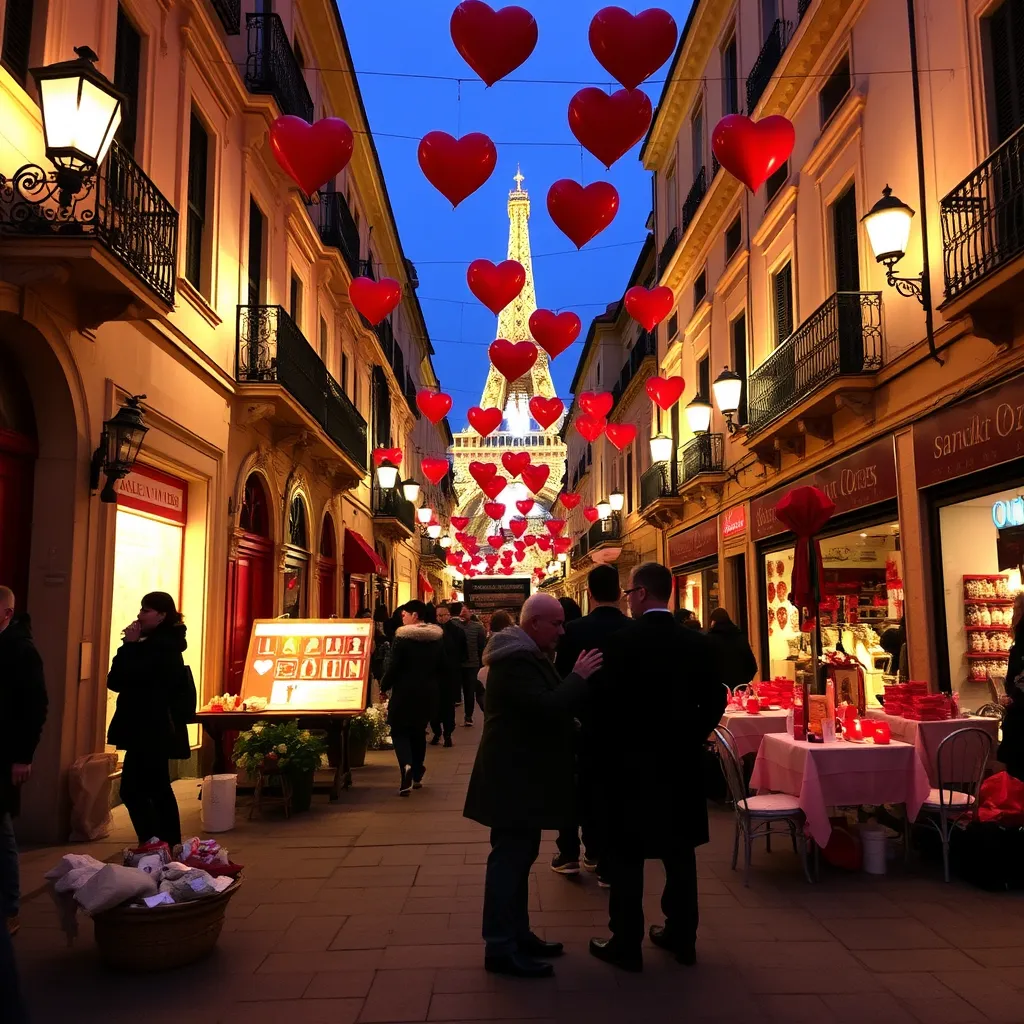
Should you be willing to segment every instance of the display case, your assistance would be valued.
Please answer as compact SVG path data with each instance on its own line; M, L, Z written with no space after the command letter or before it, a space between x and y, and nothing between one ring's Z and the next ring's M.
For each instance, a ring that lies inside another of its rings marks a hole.
M1005 574L974 574L962 576L963 591L966 673L968 682L986 683L996 676L1004 676L1010 649L1013 642L1012 619L1013 600L1010 594L1008 578Z

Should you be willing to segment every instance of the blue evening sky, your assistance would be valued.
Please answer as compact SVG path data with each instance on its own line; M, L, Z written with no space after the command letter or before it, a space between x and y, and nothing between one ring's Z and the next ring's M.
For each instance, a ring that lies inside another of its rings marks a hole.
M390 3L338 0L406 255L416 264L420 282L418 293L436 352L435 367L445 390L453 396L452 429L464 428L466 408L479 402L488 366L487 347L495 337L496 319L468 290L464 276L469 262L480 257L497 262L505 258L508 232L506 198L519 162L531 197L531 239L538 306L574 310L584 323L580 339L551 364L558 393L568 404L570 384L590 320L621 295L646 233L645 224L652 205L651 177L638 160L638 145L607 171L589 152L582 155L583 184L605 177L620 191L620 210L612 224L579 253L551 221L546 210L547 188L563 176L581 180L581 149L568 128L567 107L572 95L585 84L606 85L610 78L591 53L586 36L591 18L608 0L519 0L539 22L539 41L531 58L508 78L555 80L566 84L532 84L502 80L487 90L460 57L449 36L449 19L457 0L394 0ZM498 165L488 182L455 209L424 179L416 159L418 139L435 128L456 135L484 131L498 146ZM659 5L671 12L681 30L689 7L689 0L668 0ZM667 64L644 86L656 106ZM393 75L465 76L460 89L458 82ZM653 4L623 3L635 12Z

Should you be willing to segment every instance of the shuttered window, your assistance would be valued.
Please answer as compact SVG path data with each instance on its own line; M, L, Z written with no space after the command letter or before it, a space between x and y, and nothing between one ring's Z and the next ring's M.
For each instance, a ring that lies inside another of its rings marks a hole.
M326 365L328 356L329 338L328 326L325 319L321 316L320 321L320 352L321 358Z
M114 86L126 98L122 110L122 119L117 132L117 140L135 157L138 129L138 111L140 84L142 39L122 8L118 5L115 51Z
M373 369L372 380L372 400L374 443L376 447L390 447L391 431L391 403L387 377L382 367L375 365Z
M706 267L698 276L695 280L693 288L694 309L702 303L707 294L707 284Z
M289 312L292 319L300 330L302 329L301 318L303 299L303 294L302 283L298 276L293 272L290 279L290 291Z
M209 141L205 126L193 110L190 122L188 165L185 268L185 278L196 288L201 290L204 250L204 239L207 216L207 179L209 152Z
M726 259L730 259L740 247L742 240L742 230L741 219L738 214L735 219L726 230L725 237Z
M792 264L788 262L774 274L772 279L773 289L773 306L776 347L786 340L793 332L794 324L792 285Z
M741 425L747 423L747 346L745 313L734 320L731 326L732 368L741 378L743 382L740 394L740 401L737 413L736 422Z
M772 199L776 196L788 179L789 175L789 167L788 161L769 177L765 185L766 197L766 203L770 203Z
M710 396L710 356L706 355L698 361L697 368L697 372L698 394L707 400Z
M725 115L739 113L739 90L737 44L735 34L722 52L723 98L723 107Z
M341 356L341 385L343 392L351 397L349 389L349 362L347 353L343 352Z
M833 253L836 291L856 292L860 290L858 238L858 226L855 187L852 183L832 205Z
M989 99L989 129L993 147L1003 142L1024 124L1024 0L1004 0L1000 7L983 20Z
M257 305L261 302L263 273L263 251L264 217L254 199L250 198L248 240L248 301L250 305Z
M34 4L33 0L7 0L2 43L0 50L0 62L23 87L26 83L28 76Z
M841 104L851 87L851 78L849 56L848 54L842 58L826 81L819 94L820 118L821 125L824 126Z

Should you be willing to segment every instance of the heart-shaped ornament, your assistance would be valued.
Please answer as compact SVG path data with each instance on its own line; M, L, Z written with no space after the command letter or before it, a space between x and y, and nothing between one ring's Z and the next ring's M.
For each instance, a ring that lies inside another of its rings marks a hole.
M497 157L496 149L492 141L483 133L471 133L458 140L442 131L432 131L423 137L418 148L418 161L424 175L455 207L487 181L495 168Z
M559 500L563 506L567 511L571 511L579 505L582 499L581 495L569 492L569 493L564 492L560 495Z
M400 282L387 277L377 281L367 277L357 277L350 283L349 296L354 307L371 325L376 326L386 318L399 304L402 294Z
M535 542L538 548L543 551L550 550L551 547L552 537L548 535L540 535L535 538Z
M558 536L564 531L566 524L565 519L553 519L555 518L546 520L545 526L551 536Z
M580 333L582 325L578 315L570 311L565 311L556 315L553 311L546 309L537 309L530 315L529 324L531 334L538 345L546 351L550 358L555 358L575 341Z
M593 506L587 506L583 508L582 513L585 519L592 524L598 520L599 516L599 512L597 508Z
M392 448L377 448L373 450L372 457L375 466L379 467L384 461L388 461L397 466L401 463L403 455L402 447L394 447Z
M485 409L475 406L468 410L467 417L471 427L482 437L486 437L500 426L503 418L503 411L497 408L489 408Z
M497 501L486 501L483 506L486 515L493 520L501 520L505 514L506 508L505 504Z
M345 121L336 117L324 118L311 125L296 115L283 115L272 123L269 133L270 148L279 165L298 185L308 198L337 176L349 163L353 150L353 133Z
M792 152L795 141L795 131L792 122L784 116L773 115L756 122L743 115L732 114L720 119L712 133L712 149L722 166L755 193L771 175L785 164Z
M567 536L560 536L554 538L552 542L553 551L557 554L569 551L573 544L572 538Z
M610 412L614 403L613 395L609 392L587 392L580 393L578 399L580 407L584 412L596 417L606 417Z
M509 520L509 528L515 538L522 538L528 527L528 520L524 518L515 517Z
M472 262L467 271L467 283L472 294L492 312L497 315L520 294L525 283L526 273L522 265L515 260L506 260L497 265L486 259L477 259Z
M590 442L594 442L601 434L605 430L606 424L606 419L602 416L594 416L589 413L584 412L577 416L575 424L576 429L584 439Z
M532 14L521 7L511 6L496 11L481 0L464 0L455 9L450 20L450 34L456 49L466 62L489 87L523 64L534 50L538 37L538 26Z
M258 659L253 662L253 667L259 676L262 676L271 671L274 666L274 659Z
M497 473L498 467L492 463L484 463L477 461L471 461L468 468L469 473L478 486L483 487L484 483L495 477Z
M535 504L534 499L531 498L527 499L520 499L516 501L516 509L524 516L528 515L532 510Z
M533 546L537 541L537 536L528 533L523 536L523 541L526 547Z
M531 456L529 452L513 452L507 451L502 454L501 461L503 466L513 480L520 474L523 470L531 464Z
M580 249L608 226L614 218L619 208L619 198L617 190L609 182L597 181L585 187L570 179L560 179L550 187L547 197L548 212L556 226Z
M531 369L538 357L538 350L536 345L528 341L522 341L514 344L505 339L496 339L489 347L489 356L492 363L510 383L516 381Z
M515 553L515 559L517 563L521 563L525 557L525 552L518 549Z
M626 89L634 89L667 61L676 48L677 26L671 15L662 9L652 8L634 15L619 7L606 7L598 12L591 21L588 36L591 49L600 64Z
M685 388L685 382L683 377L677 375L664 378L659 376L649 377L645 384L645 389L648 395L657 406L664 411L669 411L674 404L680 399Z
M502 533L487 535L486 539L489 545L497 552L504 545L505 539Z
M564 403L557 397L545 398L536 394L528 403L529 409L535 421L543 428L548 428L557 421L564 411Z
M450 523L452 527L458 531L465 530L471 520L469 516L454 515L450 517Z
M450 465L446 458L432 457L428 456L421 459L421 469L425 477L432 483L436 485L440 482L449 471Z
M633 442L637 435L637 428L635 424L629 423L615 423L607 425L606 434L610 442L620 451Z
M568 110L568 121L570 129L579 142L608 168L644 137L652 121L652 105L647 95L639 89L621 89L609 95L597 87L587 87L576 93L570 102Z
M480 485L482 491L490 499L495 500L504 490L508 482L506 478L499 475L490 478Z
M521 473L523 482L531 492L535 494L539 493L545 485L550 474L550 469L549 465L540 464L536 465L530 465L524 468Z
M624 306L628 314L648 331L652 331L670 313L675 301L673 291L664 285L650 289L637 285L627 290L624 297Z
M425 388L416 392L416 404L421 413L433 424L437 425L445 417L452 407L452 398L443 392Z

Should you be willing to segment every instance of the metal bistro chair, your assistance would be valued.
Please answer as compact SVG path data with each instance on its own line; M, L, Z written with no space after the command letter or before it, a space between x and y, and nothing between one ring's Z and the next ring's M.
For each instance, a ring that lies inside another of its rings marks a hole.
M942 845L944 879L950 881L949 858L949 839L952 828L960 826L976 805L979 791L993 748L992 738L988 733L974 726L957 730L944 738L939 745L936 754L936 775L938 787L932 789L922 807L918 822L932 827L939 835Z
M768 794L749 796L745 785L735 737L727 727L719 726L714 730L718 752L734 805L736 818L732 862L731 866L735 871L738 858L740 835L744 837L744 885L748 887L752 844L755 839L765 837L769 849L773 822L784 822L792 840L794 851L799 854L807 881L813 882L808 861L806 840L803 831L805 817L796 798L785 794Z

